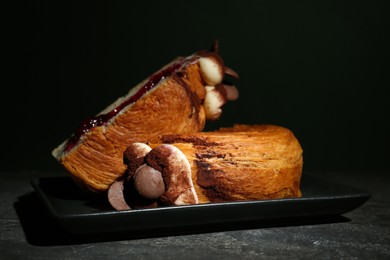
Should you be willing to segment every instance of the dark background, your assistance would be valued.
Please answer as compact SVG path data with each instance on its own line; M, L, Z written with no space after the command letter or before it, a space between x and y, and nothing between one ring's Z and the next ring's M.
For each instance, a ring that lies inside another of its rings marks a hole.
M4 42L9 44L2 52L11 59L3 60L7 68L3 79L2 110L2 129L1 170L26 170L51 171L61 168L51 155L51 150L67 138L84 118L95 114L153 72L177 56L186 56L199 50L209 48L214 39L220 39L220 52L226 63L240 74L240 80L235 82L240 92L240 99L226 106L220 121L208 125L207 129L239 123L258 124L265 123L281 125L291 129L300 141L304 151L304 169L320 171L344 170L353 171L377 171L389 172L389 132L389 82L389 1L210 1L129 1L100 3L76 1L35 1L17 2L7 11Z

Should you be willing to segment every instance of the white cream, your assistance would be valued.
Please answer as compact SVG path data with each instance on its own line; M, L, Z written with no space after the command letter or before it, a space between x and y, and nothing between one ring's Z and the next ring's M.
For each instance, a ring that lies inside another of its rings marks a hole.
M210 56L211 57L203 57L199 59L199 65L201 74L203 79L207 84L208 85L214 86L222 82L224 75L224 71L223 64L221 64L214 58Z
M215 120L219 118L222 112L221 108L226 101L222 94L218 91L216 90L214 86L206 86L206 94L203 106L205 110L206 114L206 119L213 120Z

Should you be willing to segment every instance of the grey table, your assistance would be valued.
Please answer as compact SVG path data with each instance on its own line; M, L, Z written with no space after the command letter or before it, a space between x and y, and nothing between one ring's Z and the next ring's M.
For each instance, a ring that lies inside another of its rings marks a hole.
M49 215L30 183L32 179L50 176L63 176L63 172L54 173L36 172L0 172L0 210L1 214L0 225L0 259L166 259L390 259L390 172L369 172L365 173L341 172L303 173L324 177L330 180L349 185L369 192L372 196L368 201L358 208L341 216L312 221L274 225L255 225L211 230L202 233L193 232L171 235L161 235L154 237L131 237L126 235L101 237L91 236L76 236L63 231Z

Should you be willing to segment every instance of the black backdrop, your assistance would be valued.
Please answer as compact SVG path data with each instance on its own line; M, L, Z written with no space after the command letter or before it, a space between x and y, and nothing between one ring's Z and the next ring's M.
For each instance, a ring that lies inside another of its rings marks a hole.
M187 55L210 46L214 39L220 39L220 52L226 63L240 74L240 80L235 82L240 92L240 99L225 106L221 120L208 125L207 129L239 123L259 124L264 123L282 125L292 130L303 145L305 170L349 170L354 171L389 170L389 82L389 28L388 23L389 1L260 1L256 0L236 1L218 1L193 0L189 1L129 1L100 3L76 1L29 1L16 3L7 13L6 32L10 34L2 40L10 45L2 51L10 57L5 76L11 78L10 84L3 81L2 107L3 113L1 170L57 170L59 166L51 156L51 150L68 137L84 117L93 116L140 81L176 56Z

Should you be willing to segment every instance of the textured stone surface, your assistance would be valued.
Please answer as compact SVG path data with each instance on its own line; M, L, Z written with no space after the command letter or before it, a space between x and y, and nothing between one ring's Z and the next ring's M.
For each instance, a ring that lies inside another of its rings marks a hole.
M108 237L86 236L77 236L64 233L49 216L30 184L30 180L40 177L61 175L61 173L54 174L38 172L0 172L0 188L0 237L1 259L100 259L104 258L129 259L292 259L390 259L390 210L389 173L362 173L342 172L315 174L368 191L373 195L364 205L342 216L320 221L277 225L264 225L258 224L237 229L237 227L228 227L203 233L190 232L180 235L170 235L142 238L130 238L125 235Z

